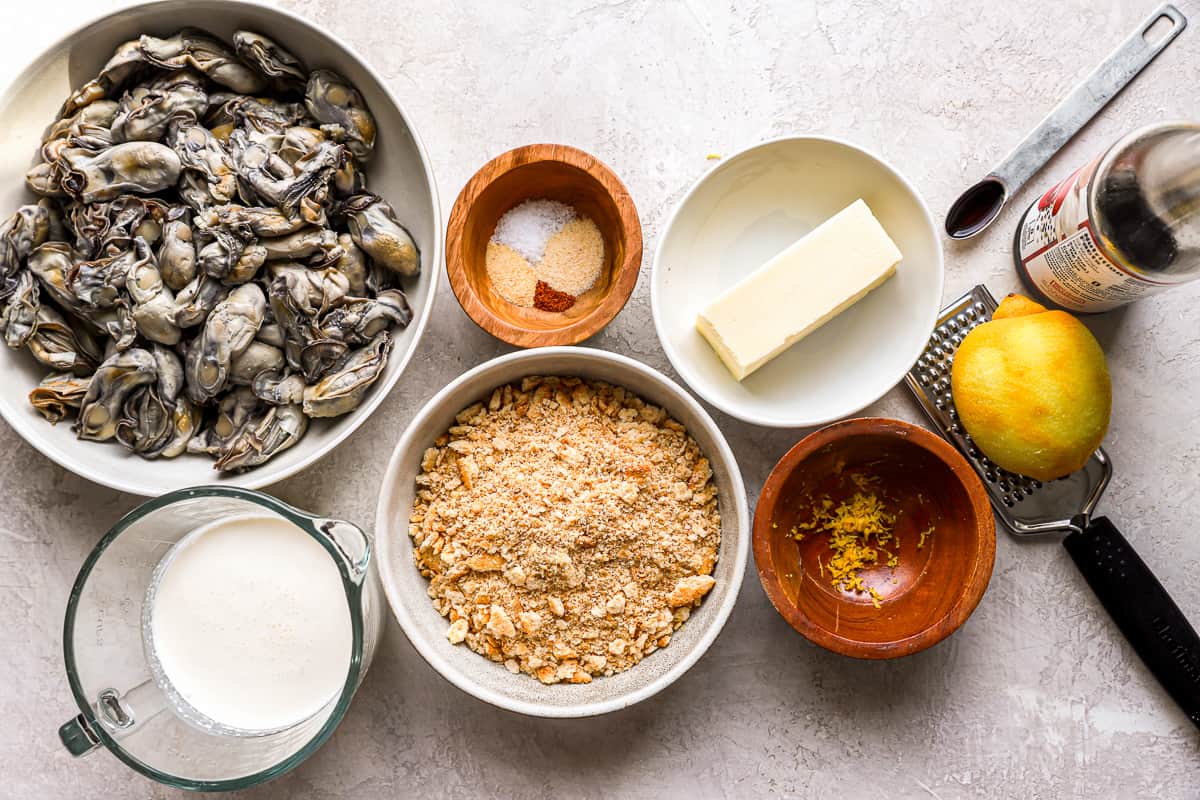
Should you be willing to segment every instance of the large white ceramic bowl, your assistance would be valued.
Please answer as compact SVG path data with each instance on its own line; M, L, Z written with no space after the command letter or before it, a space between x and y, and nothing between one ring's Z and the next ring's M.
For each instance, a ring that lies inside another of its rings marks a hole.
M749 515L743 482L732 451L710 416L686 391L658 372L626 356L580 347L549 347L518 352L493 359L469 371L429 400L406 430L393 453L381 489L375 529L379 567L389 604L412 644L432 667L458 688L497 706L528 715L547 717L584 717L621 709L653 695L680 677L699 659L716 638L735 603L742 580L750 538ZM414 497L415 480L424 451L453 423L454 416L465 407L489 396L493 388L531 375L575 375L623 386L652 403L660 405L687 428L710 461L719 494L721 541L714 576L717 584L683 626L673 634L669 646L652 654L630 670L583 685L559 684L546 686L525 674L515 675L464 646L450 644L446 637L447 621L436 612L427 593L428 583L415 568L408 521Z
M142 33L167 35L185 26L201 27L228 40L234 31L245 28L266 34L305 61L309 68L329 67L343 74L361 91L379 126L375 152L367 171L369 187L391 203L421 250L422 275L404 286L415 315L408 328L395 334L395 345L383 374L357 410L341 418L314 421L305 437L295 446L253 470L232 476L214 471L211 457L189 455L167 460L144 461L116 443L77 441L67 420L51 427L28 403L27 394L48 371L26 352L0 347L0 415L33 446L69 471L116 489L148 496L196 484L224 484L258 489L299 472L329 452L366 420L398 380L415 349L428 320L442 262L440 208L429 160L416 132L382 79L343 42L304 19L277 9L229 0L167 0L120 10L76 29L51 46L18 76L0 98L0 118L5 122L0 144L0 216L6 217L20 205L36 199L24 187L24 173L34 162L42 134L69 93L93 77L119 44Z
M676 371L697 394L732 416L759 425L783 427L819 426L856 412L880 398L901 379L923 349L934 326L943 290L943 260L940 236L927 207L915 189L889 164L866 150L835 138L796 136L765 142L733 155L702 177L681 200L665 226L653 261L651 287L653 317L663 347ZM718 295L800 237L860 197L865 200L904 255L895 275L865 298L739 383L695 328L696 314Z

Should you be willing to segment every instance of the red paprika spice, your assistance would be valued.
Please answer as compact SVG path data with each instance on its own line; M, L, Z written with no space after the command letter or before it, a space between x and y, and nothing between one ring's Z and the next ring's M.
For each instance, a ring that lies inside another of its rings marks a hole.
M556 290L543 281L539 281L536 285L534 294L533 303L535 307L541 310L551 312L562 312L573 306L576 300L575 296Z

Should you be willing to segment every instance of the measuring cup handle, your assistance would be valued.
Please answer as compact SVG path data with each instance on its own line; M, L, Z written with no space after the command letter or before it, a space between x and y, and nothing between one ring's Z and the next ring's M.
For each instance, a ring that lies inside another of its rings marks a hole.
M1083 532L1072 533L1064 539L1064 546L1103 605L1136 652L1168 693L1196 726L1200 728L1200 637L1161 584L1129 543L1107 518L1093 518Z
M167 699L154 680L148 680L124 692L109 688L101 690L88 710L65 723L59 729L60 741L74 757L85 754L101 744L100 731L115 739L123 738L167 708Z
M83 714L79 714L58 728L60 741L72 756L78 757L90 752L100 745L100 741L91 724Z

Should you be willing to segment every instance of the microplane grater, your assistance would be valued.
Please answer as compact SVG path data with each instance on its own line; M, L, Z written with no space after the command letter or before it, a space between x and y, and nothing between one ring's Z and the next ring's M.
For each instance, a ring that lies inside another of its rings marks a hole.
M906 377L906 383L937 430L961 452L979 475L997 514L1013 533L1021 535L1084 530L1111 477L1111 462L1102 448L1098 449L1083 468L1066 477L1045 483L1001 469L981 452L961 425L952 398L950 373L955 353L968 331L990 319L998 304L985 285L978 285L943 309L926 348Z
M998 304L984 285L978 285L943 309L927 346L904 380L935 427L960 451L979 476L999 517L1016 535L1068 532L1062 543L1098 599L1153 674L1192 722L1200 728L1200 637L1144 561L1109 519L1092 514L1112 475L1112 465L1103 449L1098 449L1083 468L1063 478L1044 483L1000 469L980 451L960 423L952 397L950 372L957 349L971 329L990 320Z

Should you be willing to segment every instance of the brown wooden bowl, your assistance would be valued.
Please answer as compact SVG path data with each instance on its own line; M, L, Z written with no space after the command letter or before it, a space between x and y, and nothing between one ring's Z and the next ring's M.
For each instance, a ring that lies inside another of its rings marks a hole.
M447 271L453 291L465 312L484 330L510 344L527 347L576 344L601 330L623 308L635 286L642 259L642 232L636 208L624 185L605 164L583 151L566 145L534 144L510 150L484 165L466 184L456 200L447 225L446 240ZM596 284L564 312L550 312L513 305L493 290L487 275L485 259L487 244L501 215L525 200L546 198L571 205L595 222L604 240L605 262Z
M916 653L948 637L967 619L983 596L991 576L995 552L995 522L983 485L965 459L946 441L927 430L895 419L863 418L834 423L804 438L779 460L766 481L755 511L753 547L762 586L778 611L802 636L832 651L859 658L884 659ZM882 564L860 570L860 578L883 597L878 609L868 594L835 588L821 566L829 560L828 533L809 531L800 542L789 534L794 525L808 521L813 500L827 495L835 504L862 490L855 482L854 475L875 476L879 482L872 489L898 517L894 528L901 545L892 549L900 559L894 569ZM935 526L922 548L917 547L922 530Z

